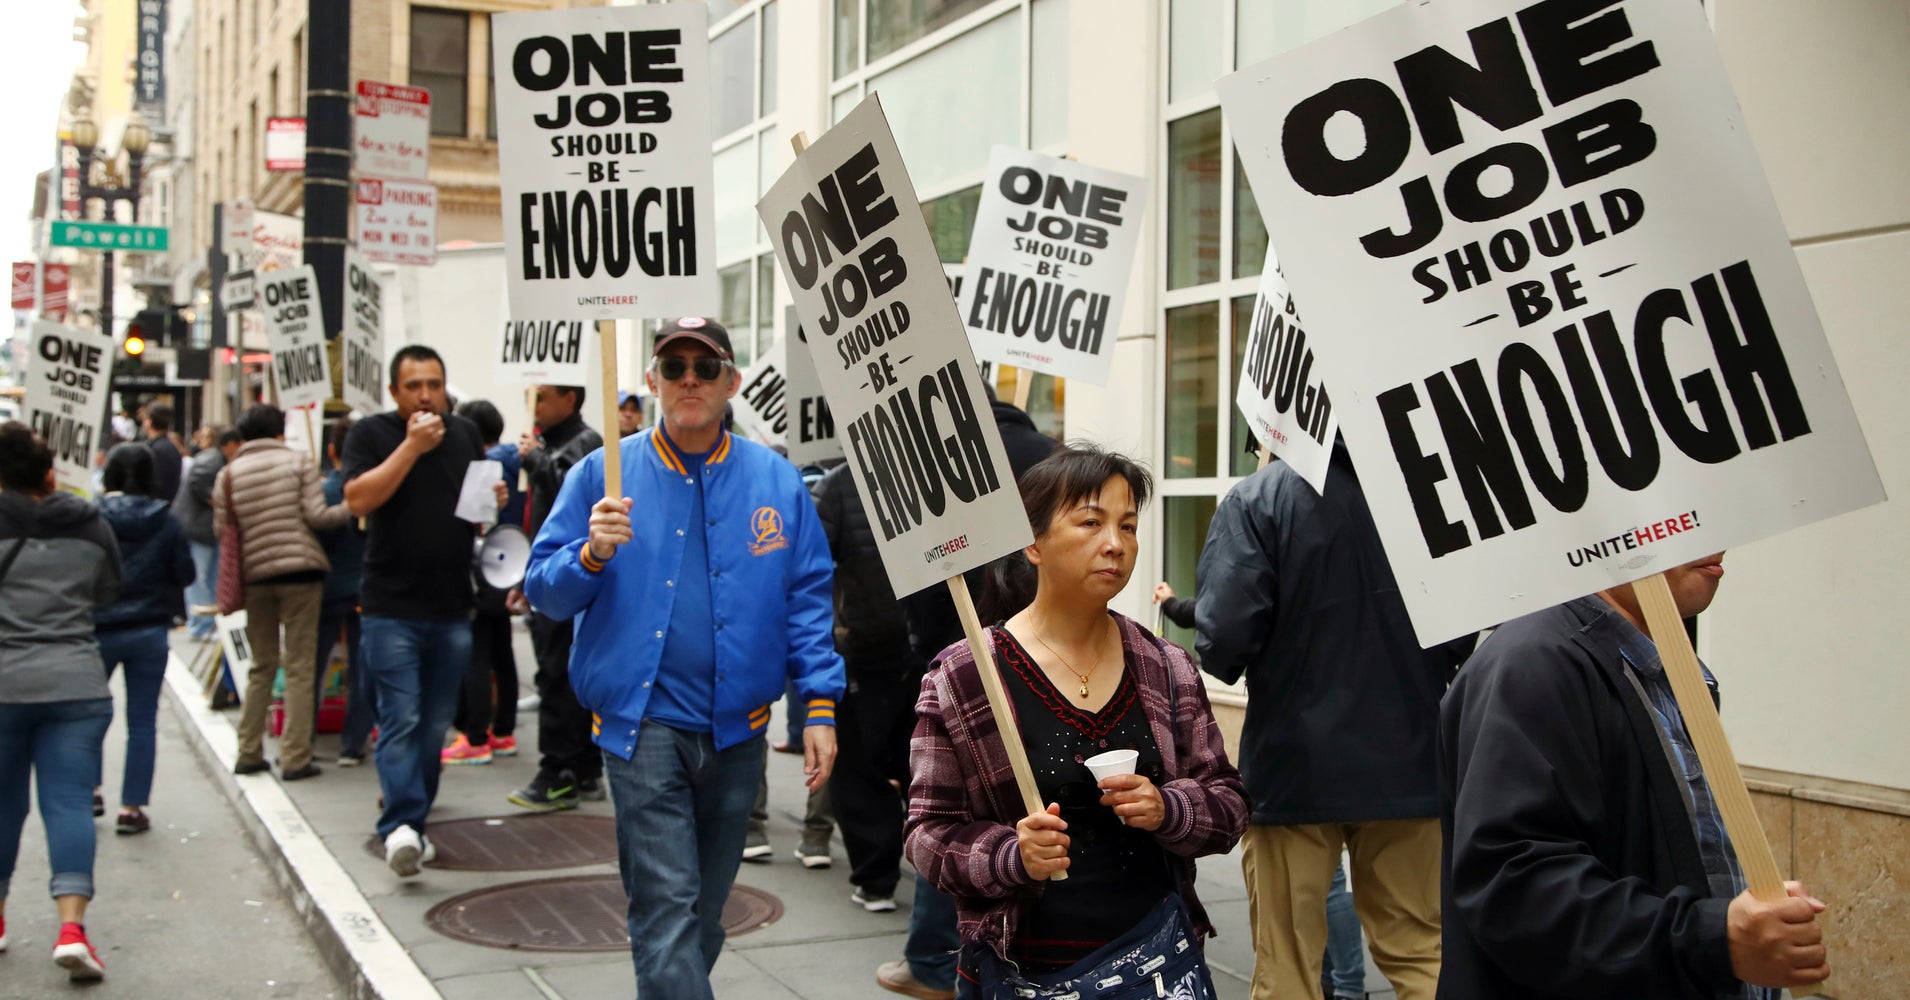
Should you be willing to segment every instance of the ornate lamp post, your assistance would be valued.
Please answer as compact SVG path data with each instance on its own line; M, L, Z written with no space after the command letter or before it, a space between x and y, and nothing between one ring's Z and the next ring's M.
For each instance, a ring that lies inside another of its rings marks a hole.
M115 203L122 200L130 203L136 221L141 190L143 159L151 143L151 131L136 117L125 128L120 142L129 159L129 184L122 186L93 184L93 159L99 136L97 125L88 118L75 122L70 129L71 138L79 157L81 212L83 219L88 213L84 205L92 198L104 201L103 219L112 221ZM99 313L102 331L110 338L113 334L113 306L114 250L105 247L102 252L101 272L102 286Z

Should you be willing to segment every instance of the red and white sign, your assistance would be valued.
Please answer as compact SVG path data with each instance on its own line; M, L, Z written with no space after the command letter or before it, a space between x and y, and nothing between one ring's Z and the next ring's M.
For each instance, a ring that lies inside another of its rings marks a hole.
M254 203L249 200L238 200L224 203L222 214L221 250L228 254L249 254L253 248L253 231L256 224Z
M11 307L16 310L33 310L36 300L37 265L34 261L12 263Z
M362 178L356 184L357 198L358 250L368 259L387 263L430 266L436 263L437 190L435 185Z
M266 125L265 146L266 170L271 171L303 171L305 167L305 153L307 125L305 118L268 118Z
M354 149L354 166L360 176L424 182L428 179L428 158L430 115L430 94L426 89L362 80L357 85Z
M42 318L58 323L63 323L67 317L70 282L70 266L66 264L49 264L41 266L41 284L40 313Z

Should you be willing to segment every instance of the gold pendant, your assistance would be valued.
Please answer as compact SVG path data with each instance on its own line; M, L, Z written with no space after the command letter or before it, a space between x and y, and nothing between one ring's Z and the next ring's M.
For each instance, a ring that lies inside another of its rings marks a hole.
M1084 680L1079 689L1079 696L1084 699L1089 696L1089 689L1087 684Z

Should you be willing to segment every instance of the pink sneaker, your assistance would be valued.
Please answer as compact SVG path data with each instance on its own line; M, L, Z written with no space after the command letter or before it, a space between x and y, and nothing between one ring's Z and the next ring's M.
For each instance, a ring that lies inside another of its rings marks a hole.
M513 734L501 737L493 735L490 739L490 746L494 755L500 757L513 757L518 755L518 743Z
M104 967L85 933L83 925L76 923L64 923L53 953L54 962L68 970L71 981L89 981L104 979Z
M441 750L441 762L446 765L483 765L491 763L493 754L492 748L488 741L484 744L473 746L464 735L460 734L454 743Z

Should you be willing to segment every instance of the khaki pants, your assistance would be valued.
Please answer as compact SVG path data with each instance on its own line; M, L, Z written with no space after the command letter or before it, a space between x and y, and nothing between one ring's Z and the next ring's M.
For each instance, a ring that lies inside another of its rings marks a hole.
M313 741L317 626L322 604L323 583L246 586L247 637L255 657L243 697L239 733L239 762L248 763L263 760L263 739L273 683L282 665L285 673L284 726L280 742L279 764L282 771L296 770L311 762ZM281 659L280 627L284 626L284 651Z
M1350 854L1349 878L1357 912L1376 964L1392 983L1400 1000L1434 1000L1440 966L1441 938L1440 912L1441 830L1436 818L1351 824L1249 827L1244 839L1243 868L1248 891L1255 957L1252 1000L1321 1000L1321 959L1326 946L1326 896L1343 848Z

